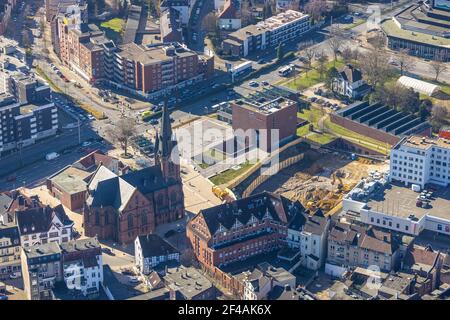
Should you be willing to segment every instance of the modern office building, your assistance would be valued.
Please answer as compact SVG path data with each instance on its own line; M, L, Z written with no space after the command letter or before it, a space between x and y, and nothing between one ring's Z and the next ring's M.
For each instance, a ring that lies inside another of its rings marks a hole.
M443 138L431 138L416 136L412 136L403 139L391 149L390 172L391 180L402 182L408 187L412 184L416 184L423 188L428 184L434 184L446 187L450 182L450 140Z

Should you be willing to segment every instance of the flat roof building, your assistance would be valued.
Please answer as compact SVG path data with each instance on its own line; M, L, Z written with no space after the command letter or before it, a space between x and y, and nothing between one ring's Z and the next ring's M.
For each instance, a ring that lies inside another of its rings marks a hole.
M244 56L269 48L273 48L281 43L290 41L302 35L310 30L310 19L309 15L293 10L287 10L254 25L249 25L229 34L222 44L222 48L226 54L238 56Z

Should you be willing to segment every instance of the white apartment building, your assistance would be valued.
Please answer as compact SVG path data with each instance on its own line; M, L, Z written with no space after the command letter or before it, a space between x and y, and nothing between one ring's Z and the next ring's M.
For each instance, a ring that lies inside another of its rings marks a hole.
M292 10L287 10L278 14L256 24L247 26L229 34L222 44L224 52L237 56L246 56L250 54L278 46L280 43L289 42L309 31L311 26L309 15L304 13Z
M60 245L62 256L62 263L64 280L69 290L78 290L85 296L98 293L103 282L103 266L101 246L96 238L88 238L84 239L74 240Z
M427 183L434 184L441 186L448 186L450 182L450 140L442 138L428 138L416 136L402 139L391 151L390 172L391 180L401 182L406 185L417 184L423 189Z
M297 215L291 222L288 228L287 244L292 248L297 248L300 250L301 260L301 265L312 270L318 270L324 263L326 258L327 242L327 237L330 221L330 220L321 214L317 213L311 217L307 214Z

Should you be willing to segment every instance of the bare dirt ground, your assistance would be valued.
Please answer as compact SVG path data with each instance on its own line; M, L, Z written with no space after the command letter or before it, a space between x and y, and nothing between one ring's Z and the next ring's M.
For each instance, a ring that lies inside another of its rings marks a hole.
M309 201L330 200L328 209L332 208L335 204L341 200L343 192L347 192L352 188L363 178L368 176L370 171L386 171L389 167L388 163L384 162L371 163L372 161L361 159L355 161L351 161L348 156L336 153L319 153L312 150L308 159L290 167L280 172L257 188L254 193L262 192L264 190L279 193L292 200L299 200L305 206ZM321 207L327 211L327 208ZM340 188L337 186L341 184Z

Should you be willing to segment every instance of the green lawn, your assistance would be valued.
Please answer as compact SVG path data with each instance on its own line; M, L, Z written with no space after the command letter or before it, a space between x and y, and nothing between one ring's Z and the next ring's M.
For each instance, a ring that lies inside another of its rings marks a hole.
M320 109L312 107L309 108L311 109L303 109L302 112L298 112L296 117L312 122L312 123L317 129L317 124L319 120L323 115Z
M297 131L297 136L299 136L303 137L312 131L309 130L309 124L303 126L298 128Z
M329 133L319 134L321 133L310 133L308 125L301 127L297 129L297 135L303 137L307 135L307 139L314 141L318 143L325 144L330 142L338 137L345 138L357 144L382 153L387 154L390 147L384 143L379 141L357 133L331 122L330 118L327 116L325 119L323 124ZM318 128L318 120L322 117L322 113L320 109L313 107L309 110L305 109L297 113L297 117L310 121L311 121L316 131Z
M328 117L324 122L324 126L330 131L337 135L347 139L351 141L360 145L376 151L380 152L384 154L388 154L388 149L389 151L391 146L387 144L360 134L350 130L331 122L331 121Z
M313 69L307 72L303 72L298 76L294 78L281 83L280 84L288 87L295 90L302 90L313 86L321 82L325 81L325 73L321 79L319 72L313 67ZM331 69L334 66L338 69L344 66L344 62L338 58L335 65L333 60L327 63L327 70Z
M221 185L229 182L241 175L250 169L256 163L245 162L247 163L241 164L241 167L237 170L229 169L217 175L210 178L210 180L213 184L217 185Z
M103 22L100 24L100 28L104 31L105 31L107 37L113 40L120 38L123 31L125 27L125 20L120 18L113 18L113 19Z
M307 136L306 139L308 139L317 143L322 144L326 144L336 139L337 137L327 133L314 133L312 134Z

